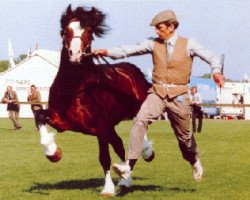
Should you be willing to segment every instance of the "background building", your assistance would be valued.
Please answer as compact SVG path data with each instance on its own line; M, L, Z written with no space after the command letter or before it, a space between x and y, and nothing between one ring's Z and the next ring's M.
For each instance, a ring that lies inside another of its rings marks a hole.
M36 49L31 55L27 56L27 58L17 65L8 69L8 70L0 74L0 97L1 99L8 85L12 86L17 93L20 102L27 102L27 96L29 92L31 84L35 84L36 85L41 94L42 100L43 102L47 102L48 100L49 89L56 75L60 61L60 53L52 51L40 49ZM20 111L20 117L27 118L33 117L30 107L30 105L23 105L22 103ZM0 104L0 117L8 117L8 113L6 111L6 104Z

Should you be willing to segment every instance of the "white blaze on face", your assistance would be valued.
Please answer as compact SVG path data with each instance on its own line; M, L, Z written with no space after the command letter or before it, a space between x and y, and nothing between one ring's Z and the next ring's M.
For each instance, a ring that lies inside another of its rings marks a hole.
M81 37L84 31L84 29L80 26L80 22L79 21L75 21L75 22L70 23L69 28L71 28L73 30L74 34L72 41L71 39L70 49L69 47L70 55L70 61L73 62L80 62L82 54L81 45Z
M57 147L57 146L54 140L55 134L50 132L48 132L47 127L44 125L43 125L39 127L41 139L40 137L40 143L44 146L44 150L46 154L47 155L51 156L55 154Z

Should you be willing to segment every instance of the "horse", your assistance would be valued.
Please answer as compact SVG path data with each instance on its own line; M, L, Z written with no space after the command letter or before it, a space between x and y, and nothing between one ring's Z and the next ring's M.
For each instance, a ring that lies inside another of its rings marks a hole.
M105 176L105 183L104 188L101 192L101 196L111 196L115 195L115 187L111 177L110 170L111 160L109 150L109 144L111 145L121 161L125 162L125 151L122 140L118 135L114 127L123 120L132 119L136 115L147 95L150 84L146 79L144 75L139 68L132 64L127 62L123 62L115 64L95 64L91 51L91 44L95 36L100 38L110 29L104 24L105 14L95 8L78 7L73 11L70 4L60 18L61 26L62 45L60 66L57 74L51 86L49 93L48 108L40 110L37 116L38 125L41 138L40 142L44 147L46 156L52 163L61 160L62 152L55 142L55 133L48 131L47 124L53 127L59 132L63 132L68 130L90 135L97 137L99 146L99 160L102 166ZM153 154L151 148L151 161Z

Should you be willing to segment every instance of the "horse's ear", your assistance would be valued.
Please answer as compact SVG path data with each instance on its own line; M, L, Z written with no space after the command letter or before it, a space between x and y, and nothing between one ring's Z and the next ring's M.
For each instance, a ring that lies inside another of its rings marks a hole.
M94 7L93 6L90 12L92 16L92 18L96 19L96 16L100 14L101 12Z
M74 17L73 10L72 12L71 4L70 3L68 7L67 8L67 12L66 10L67 17L68 15L70 19L73 19Z

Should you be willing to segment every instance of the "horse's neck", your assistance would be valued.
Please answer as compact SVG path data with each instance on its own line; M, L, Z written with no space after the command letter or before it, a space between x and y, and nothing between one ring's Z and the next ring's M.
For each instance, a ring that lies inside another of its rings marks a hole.
M69 61L69 57L66 49L63 49L61 55L61 60L58 73L54 82L57 84L58 89L64 91L65 93L72 94L74 90L79 85L81 81L83 81L84 74L86 74L86 71L92 70L95 65L93 62L93 58L92 57L88 57L84 58L82 63L78 65L73 64ZM68 92L64 90L69 90ZM90 53L90 48L89 51Z

